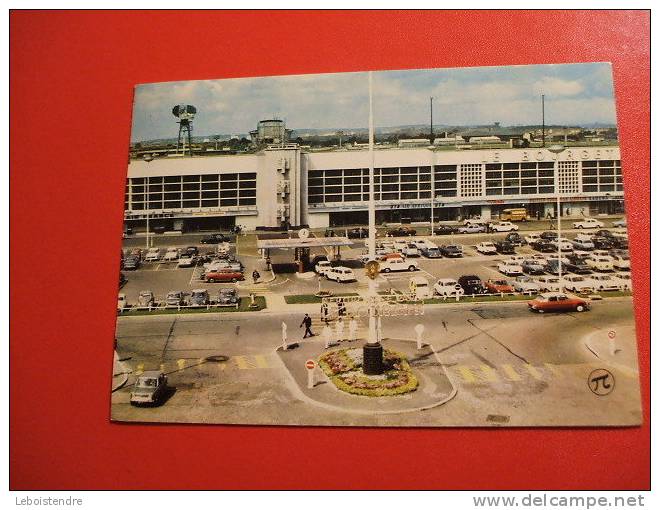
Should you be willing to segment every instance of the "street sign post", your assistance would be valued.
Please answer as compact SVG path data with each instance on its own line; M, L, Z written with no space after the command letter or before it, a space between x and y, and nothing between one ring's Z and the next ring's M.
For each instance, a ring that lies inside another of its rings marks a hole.
M307 386L309 390L314 388L314 370L316 366L316 363L311 359L310 359L306 361L305 366L307 370L308 376L308 382Z

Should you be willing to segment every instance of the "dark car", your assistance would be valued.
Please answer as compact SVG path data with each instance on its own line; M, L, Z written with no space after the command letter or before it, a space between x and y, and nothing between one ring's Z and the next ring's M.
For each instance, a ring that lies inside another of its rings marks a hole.
M546 240L550 241L555 240L559 237L558 236L557 232L553 231L545 231L540 234L540 238Z
M389 237L395 237L412 236L416 235L416 230L406 227L401 227L393 229L387 231L386 235Z
M600 229L602 230L599 230L594 233L594 237L603 237L611 239L616 237L613 233L608 230Z
M369 235L369 230L366 228L355 228L350 230L349 229L347 236L350 239L358 239L367 238Z
M503 254L515 254L515 248L513 244L507 241L498 241L494 243L498 253Z
M167 230L165 226L156 226L151 230L156 234L162 234Z
M181 291L169 291L165 299L165 301L167 306L176 306L185 305L185 294Z
M218 293L217 303L221 305L231 305L239 303L240 299L236 289L226 288L228 289L221 289Z
M439 248L441 253L444 257L453 258L463 257L463 252L461 247L457 245L444 245Z
M525 240L519 233L515 232L510 232L505 236L505 240L515 246L521 246L527 244Z
M628 240L624 238L618 237L614 237L609 239L612 243L615 249L622 250L627 250L629 247Z
M457 233L458 229L457 227L446 225L439 225L438 227L434 228L433 233L433 235L449 235Z
M578 257L569 257L569 262L564 264L563 266L566 270L575 274L591 274L591 269L582 258Z
M140 264L140 260L137 258L133 256L128 256L124 261L123 269L126 270L136 270L139 268Z
M167 394L167 376L161 372L155 371L145 371L137 377L136 382L130 395L130 403L133 405L155 405L161 402Z
M593 237L592 239L595 249L604 250L609 250L614 248L614 243L609 239L605 237Z
M544 268L546 272L550 274L557 275L559 274L559 261L556 259L551 259L549 260L548 260ZM562 263L562 272L564 272L565 268L565 263Z
M557 251L555 247L547 240L540 239L540 240L533 242L530 246L534 249L540 252L547 253L552 253Z
M200 306L209 304L210 300L209 299L209 294L207 290L203 289L196 289L192 291L190 297L190 305L196 306Z
M440 258L442 257L442 253L440 248L429 247L425 247L421 249L421 253L424 257L431 258Z
M530 275L541 275L545 273L544 269L544 265L538 260L532 259L527 259L522 262L521 266L524 273Z
M230 238L223 234L211 234L202 238L200 242L203 244L216 244L226 242L230 242Z
M199 249L195 246L189 246L187 247L186 247L183 253L189 255L193 257L195 257L199 255Z
M458 279L458 283L464 291L465 295L481 294L485 293L486 290L482 281L478 276L474 275L463 275Z

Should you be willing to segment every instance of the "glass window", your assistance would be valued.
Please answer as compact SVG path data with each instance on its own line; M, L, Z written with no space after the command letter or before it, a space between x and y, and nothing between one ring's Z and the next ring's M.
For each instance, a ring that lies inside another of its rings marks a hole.
M520 192L520 188L518 187L507 187L509 188L504 188L504 194L507 195L519 194Z
M334 169L332 170L326 170L325 173L325 177L341 177L342 173L342 170Z
M382 195L382 199L385 200L398 200L399 198L399 194L397 193L383 193Z
M309 179L308 182L308 186L322 186L323 184L323 179L320 179L317 178L313 179Z
M596 177L583 177L582 181L583 181L584 184L597 184L598 180L598 178Z
M592 168L597 166L597 161L582 161L582 167L585 168Z
M344 176L360 176L361 174L361 169L345 169L344 172Z
M235 197L237 196L237 192L236 188L231 190L224 190L220 191L220 198L224 199L225 198Z
M525 170L521 172L521 176L524 177L536 177L537 173L536 170Z
M614 191L614 185L602 185L601 183L600 187L600 191L603 192L610 191Z
M382 175L394 175L399 173L399 169L397 168L382 168L381 171Z
M502 168L502 164L495 164L491 163L485 165L487 171L488 170L501 170Z
M539 186L539 193L542 194L554 193L554 186Z
M361 193L362 191L361 186L345 186L344 188L344 192L347 193Z
M250 173L243 173L239 174L241 180L256 180L256 173L252 172L248 172Z
M328 185L341 185L342 183L342 179L340 178L326 178L325 180L325 184Z
M239 197L256 197L256 189L243 189L239 191Z
M399 177L397 175L394 175L390 176L383 176L381 179L383 183L395 183L399 181Z
M220 180L223 181L233 181L237 180L237 174L233 173L231 174L221 174L220 176ZM184 183L185 181L185 175L184 177Z
M419 198L422 199L429 199L431 198L431 194L430 191L426 191L424 192L420 192L419 194Z
M360 184L362 178L360 177L345 177L344 180L344 184Z
M132 184L144 184L145 182L145 178L132 178L131 180Z
M501 195L502 193L502 189L500 188L487 188L486 191L486 195Z
M219 176L216 174L208 174L206 175L202 175L201 177L202 182L217 181L219 180Z
M540 178L541 177L553 177L554 175L554 170L539 170L538 174Z
M199 182L200 178L200 176L198 175L184 175L182 178L183 182Z
M149 177L148 180L149 184L162 184L163 180L163 177Z
M323 187L311 187L309 188L308 189L308 194L311 195L322 195L323 193Z
M256 205L256 198L242 198L240 201L240 205Z
M165 176L164 178L164 182L167 183L180 183L181 181L181 176ZM217 180L217 176L214 176L216 179Z
M180 201L176 200L178 201L165 201L164 204L164 208L167 209L174 209L182 207Z
M201 198L203 199L207 199L218 198L218 191L205 191L201 193Z
M549 169L554 169L554 162L540 162L538 163L538 167L539 169L543 168L546 169L551 168Z
M236 198L222 198L220 202L220 206L225 207L227 207L236 206L238 202ZM184 205L185 207L185 202Z
M199 183L184 183L183 186L183 190L190 191L195 190L199 190L200 186Z
M523 169L536 169L537 167L536 163L524 162L520 164L520 167Z
M342 193L342 187L340 186L326 186L325 188L325 192L328 193Z
M416 192L403 192L405 193L401 193L401 200L417 199L418 197L418 193Z
M537 188L535 187L522 187L521 189L521 193L524 194L536 194L537 192Z
M418 188L416 187L418 186L417 183L411 183L409 184L403 184L401 185L401 189L407 191L415 190L415 192Z
M164 196L165 200L180 200L181 198L181 193L179 192L173 192L169 193L165 193Z
M218 188L218 183L216 182L203 182L202 185L202 190L217 190Z
M325 201L328 202L341 202L341 196L339 195L326 195L325 197Z
M239 188L243 189L250 188L256 188L256 181L246 180L244 181L240 181L239 184Z
M401 182L417 182L418 178L419 177L415 174L413 175L402 175L401 178Z
M131 189L133 194L138 193L143 193L145 190L145 186L137 186L133 185Z
M502 166L506 170L511 170L516 169L516 171L519 167L519 163L506 163Z
M202 200L202 207L216 207L218 206L219 202L216 198L215 200Z

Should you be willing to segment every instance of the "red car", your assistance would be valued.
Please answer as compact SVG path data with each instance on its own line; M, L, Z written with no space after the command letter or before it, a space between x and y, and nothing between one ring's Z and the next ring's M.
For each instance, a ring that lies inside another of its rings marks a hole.
M244 276L242 272L235 271L230 269L219 269L217 270L211 271L205 274L205 280L210 283L219 282L236 282L240 280L244 280Z
M535 311L539 313L550 312L564 312L573 311L582 312L590 309L589 303L583 299L577 298L571 298L564 294L554 292L556 293L546 293L538 295L536 298L528 302L528 306L531 311Z
M495 280L494 279L490 279L485 282L485 286L489 293L510 293L514 292L513 286L509 284L506 280L499 279Z

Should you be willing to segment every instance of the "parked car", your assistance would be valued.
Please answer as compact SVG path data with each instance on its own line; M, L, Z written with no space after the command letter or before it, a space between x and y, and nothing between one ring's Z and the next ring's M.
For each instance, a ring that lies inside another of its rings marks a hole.
M221 242L216 245L216 253L222 255L227 255L229 254L231 249L231 245L227 242Z
M556 250L560 250L564 252L573 251L573 243L569 239L561 237L563 238L557 238L549 242Z
M200 242L203 244L214 244L226 242L230 242L230 238L224 234L219 233L213 234L202 237Z
M325 275L332 267L331 262L327 260L321 260L315 265L314 270L315 272L320 275Z
M463 288L456 280L449 278L443 278L438 280L434 286L434 293L446 297L460 295L458 296L462 296L465 292Z
M546 263L544 269L547 273L555 275L559 275L560 269L559 258L549 258ZM562 257L561 270L562 273L566 273L566 264L568 260Z
M138 269L140 265L140 260L132 256L128 256L124 261L123 269L126 270L136 270Z
M497 241L494 243L498 253L503 254L515 254L515 248L513 244L507 241Z
M155 298L153 292L148 290L144 290L139 292L138 299L138 307L153 307L155 304Z
M418 270L418 263L415 261L410 261L399 258L394 257L392 258L387 258L380 262L380 267L382 272L388 273L392 271L414 271Z
M627 250L629 247L628 239L626 238L620 237L617 237L609 239L615 249Z
M614 242L615 241L605 237L598 237L594 236L592 239L592 243L594 244L594 248L598 250L610 250L615 248Z
M585 218L579 221L573 222L573 228L578 229L604 228L603 223L593 218Z
M179 249L175 247L169 247L163 257L163 261L168 262L177 261L179 257Z
M176 306L185 305L186 301L185 300L185 293L181 291L169 291L165 299L166 306Z
M413 240L408 244L412 244L421 251L425 248L437 248L437 244L436 244L431 241L424 239L416 239L418 240Z
M349 230L346 236L350 239L357 239L368 238L369 234L369 230L366 228L354 228L350 230Z
M577 238L573 240L573 249L588 251L595 249L595 246L591 239L579 239Z
M178 260L177 265L179 267L191 267L195 265L195 257L189 254L185 253L181 254Z
M440 247L440 251L444 257L453 258L458 258L463 256L463 250L461 246L457 245L444 245Z
M222 282L230 282L235 283L235 282L244 280L244 275L242 272L227 268L225 269L220 268L215 270L209 271L204 272L204 280L209 283Z
M221 305L234 305L240 303L240 298L236 289L230 288L223 288L218 291L217 303Z
M546 240L551 241L558 238L558 236L557 232L553 231L545 231L540 234L540 238Z
M328 259L326 255L316 255L311 259L310 263L312 267L316 267L317 264L321 261L328 261Z
M539 285L540 290L543 291L557 292L560 291L561 287L560 281L558 277L552 276L542 276L536 279L536 280Z
M628 255L616 254L611 256L613 260L613 265L614 269L619 270L630 270L630 259Z
M618 280L609 275L599 274L592 274L591 278L593 285L595 291L604 291L619 290L621 286Z
M573 256L568 258L568 263L564 264L564 268L569 272L580 275L584 275L591 274L591 270L590 265L586 264L585 259L578 257Z
M484 225L484 226L489 223L489 220L482 218L479 216L474 216L476 217L465 219L463 222L464 225Z
M472 224L464 226L458 228L458 232L456 233L482 233L486 231L486 229L484 225L475 224Z
M454 234L458 232L458 227L447 225L439 225L433 229L433 235L449 235Z
M462 275L458 280L458 284L463 288L465 295L481 294L485 293L485 288L482 281L478 276L474 275Z
M543 253L552 253L556 251L556 249L548 240L540 239L530 243L531 247L536 250Z
M528 302L528 306L531 311L535 311L539 313L552 312L562 312L573 311L582 312L590 309L589 305L585 300L578 298L571 298L562 293L553 292L541 294L532 300Z
M564 280L564 285L565 289L569 290L576 293L582 293L591 292L594 290L593 281L591 278L586 278L582 276L578 275L567 275L563 278Z
M488 255L492 255L497 254L497 249L494 243L489 241L485 241L480 243L476 245L476 249L479 253Z
M630 273L617 272L612 275L618 282L620 286L621 290L625 290L629 291L632 290L631 276Z
M231 270L237 272L241 272L243 269L243 264L239 261L233 261L226 259L215 259L210 262L203 265L205 273L221 270Z
M195 257L199 256L199 249L195 246L189 246L185 248L184 253Z
M162 234L167 231L167 228L165 226L161 225L157 225L153 227L152 232L156 234Z
M515 276L523 274L523 269L521 265L513 261L504 261L497 264L498 271L505 275L510 276Z
M149 248L144 258L145 262L151 262L158 261L160 258L161 252L160 254L160 249L156 247L151 247L153 248Z
M524 237L524 239L526 243L531 245L533 243L538 241L542 239L540 235L540 234L533 233Z
M490 229L494 232L507 232L516 231L520 228L518 226L508 221L499 221L501 222L490 223Z
M166 396L168 390L167 381L167 376L158 371L146 371L138 376L130 395L130 404L135 406L142 405L155 405L161 403Z
M613 271L614 269L613 259L609 256L598 255L594 255L586 259L586 263L592 270L601 271Z
M529 292L533 293L537 293L541 290L539 284L530 277L521 275L516 277L513 282L513 286L514 290L520 292L525 293Z
M386 232L386 237L397 237L412 236L416 235L416 230L408 227L400 227L398 228L391 229Z
M593 236L598 237L603 237L608 239L612 239L618 236L616 235L609 230L605 229L602 229L595 232L594 232Z
M612 226L616 228L627 228L627 222L626 218L622 218L622 219L612 222Z
M125 294L120 293L118 296L117 307L117 311L121 313L122 312L128 308L128 304L127 299Z
M527 242L519 233L515 232L509 232L505 237L505 241L515 246L521 246L527 244Z
M130 250L129 256L136 258L138 261L142 261L143 257L142 256L143 254L141 249L137 248L134 248Z
M401 251L406 257L420 257L420 252L418 248L413 244L412 243L408 243Z
M426 247L421 249L421 253L424 257L429 258L440 258L442 257L442 253L440 248L436 247Z
M527 259L522 262L521 266L523 273L530 275L540 275L544 274L544 266L539 260L533 259Z
M326 279L331 280L342 283L357 281L355 274L352 269L344 266L336 266L332 267L325 272Z
M209 292L205 289L195 289L191 291L190 300L190 305L195 306L202 306L210 304Z
M505 280L501 279L490 279L486 281L485 286L488 292L493 293L510 293L514 291L514 287Z

